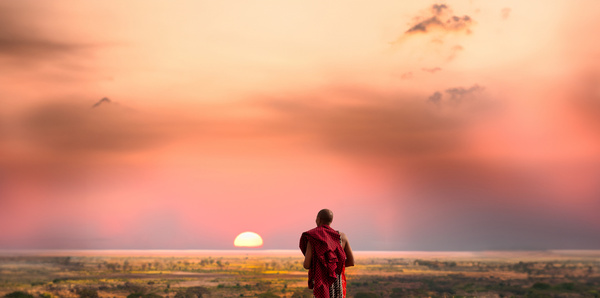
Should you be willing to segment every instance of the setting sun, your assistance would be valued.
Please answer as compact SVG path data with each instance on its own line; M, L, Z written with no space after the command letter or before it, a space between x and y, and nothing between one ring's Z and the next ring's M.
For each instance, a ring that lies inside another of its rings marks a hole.
M243 232L236 237L234 241L234 246L239 247L259 247L263 245L263 241L261 237L257 234L253 232Z

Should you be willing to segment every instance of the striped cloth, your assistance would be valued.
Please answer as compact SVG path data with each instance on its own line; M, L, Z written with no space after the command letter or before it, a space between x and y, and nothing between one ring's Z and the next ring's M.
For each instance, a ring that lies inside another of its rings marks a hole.
M329 297L332 298L345 298L346 296L346 282L345 269L343 269L341 274L339 275L338 276L334 283L330 286L329 291Z

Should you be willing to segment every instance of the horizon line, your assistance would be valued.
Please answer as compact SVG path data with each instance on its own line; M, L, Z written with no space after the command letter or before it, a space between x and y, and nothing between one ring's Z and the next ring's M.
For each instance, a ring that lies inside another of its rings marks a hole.
M61 255L69 253L76 254L104 253L111 255L133 253L152 255L204 255L212 253L219 253L227 255L244 254L295 254L302 255L299 249L264 249L260 248L224 249L140 249L136 248L120 249L98 249L94 248L78 249L74 249L60 248L56 249L34 248L8 249L0 248L0 256L11 255L57 254ZM425 255L442 254L465 255L473 255L491 253L539 253L543 252L548 253L564 254L573 253L579 254L586 253L600 254L600 249L501 249L491 249L487 250L441 250L437 251L431 250L353 250L354 253L360 255L370 255L368 254L383 255L397 254L404 255L408 254Z

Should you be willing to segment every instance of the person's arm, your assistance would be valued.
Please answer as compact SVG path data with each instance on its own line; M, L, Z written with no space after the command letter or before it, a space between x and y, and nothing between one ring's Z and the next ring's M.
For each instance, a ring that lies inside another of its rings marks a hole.
M346 255L345 267L350 267L355 265L353 253L348 240L347 236L343 233L341 233L341 237L343 245L343 248Z
M304 263L303 265L305 269L310 269L311 265L312 257L312 248L310 242L308 242L305 255Z

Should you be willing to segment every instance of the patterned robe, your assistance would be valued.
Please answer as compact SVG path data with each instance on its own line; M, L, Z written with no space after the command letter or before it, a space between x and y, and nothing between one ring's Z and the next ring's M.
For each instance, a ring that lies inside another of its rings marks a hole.
M313 289L314 297L321 298L332 298L345 297L345 275L344 277L346 255L341 245L341 237L339 233L326 225L321 226L310 230L303 233L300 239L300 249L304 255L308 244L310 242L313 252L312 262L309 271L309 288Z

